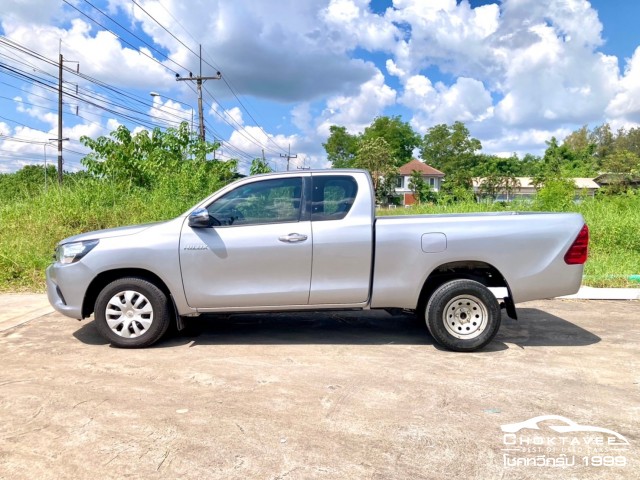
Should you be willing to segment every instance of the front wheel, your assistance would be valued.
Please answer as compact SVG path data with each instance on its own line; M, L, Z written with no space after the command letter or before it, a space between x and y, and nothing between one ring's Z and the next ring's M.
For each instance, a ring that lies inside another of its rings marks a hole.
M131 277L116 280L108 284L98 295L95 305L95 317L98 330L112 345L122 348L139 348L151 345L160 339L168 329L171 319L168 299L164 292L152 283L142 278Z
M434 292L427 304L425 311L425 320L430 333L439 344L451 350L458 351L473 351L481 348L488 344L497 333L501 322L500 308L496 298L490 290L482 284L473 280L457 279L443 284Z

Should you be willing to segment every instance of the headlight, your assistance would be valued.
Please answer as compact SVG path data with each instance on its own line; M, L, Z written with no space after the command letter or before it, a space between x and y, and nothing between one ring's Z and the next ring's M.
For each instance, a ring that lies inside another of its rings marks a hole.
M65 264L69 264L77 262L89 252L98 244L98 240L92 240L88 241L83 241L64 244L57 246L55 258L58 263Z

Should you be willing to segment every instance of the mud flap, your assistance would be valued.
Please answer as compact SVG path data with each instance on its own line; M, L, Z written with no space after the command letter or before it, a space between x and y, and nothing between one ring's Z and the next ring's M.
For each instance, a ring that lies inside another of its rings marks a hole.
M504 307L509 317L515 320L517 320L517 315L516 308L511 295L504 297L503 302Z
M185 328L184 325L182 317L179 315L175 301L172 295L170 295L171 301L172 306L173 306L175 318L176 328L178 332L182 331Z

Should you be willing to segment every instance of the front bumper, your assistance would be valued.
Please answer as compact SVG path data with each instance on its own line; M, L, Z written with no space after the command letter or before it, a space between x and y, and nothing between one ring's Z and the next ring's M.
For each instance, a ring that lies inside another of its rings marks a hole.
M85 294L93 277L92 272L80 262L67 265L63 265L56 262L50 265L46 270L46 277L47 293L48 299L53 308L66 316L80 320L83 318L82 309Z

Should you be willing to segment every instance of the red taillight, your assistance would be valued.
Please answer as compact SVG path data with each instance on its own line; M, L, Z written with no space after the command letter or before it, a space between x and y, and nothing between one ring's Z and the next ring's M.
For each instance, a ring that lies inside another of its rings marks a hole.
M575 240L565 255L564 258L565 263L570 264L584 264L587 260L588 254L589 232L587 225L585 224Z

